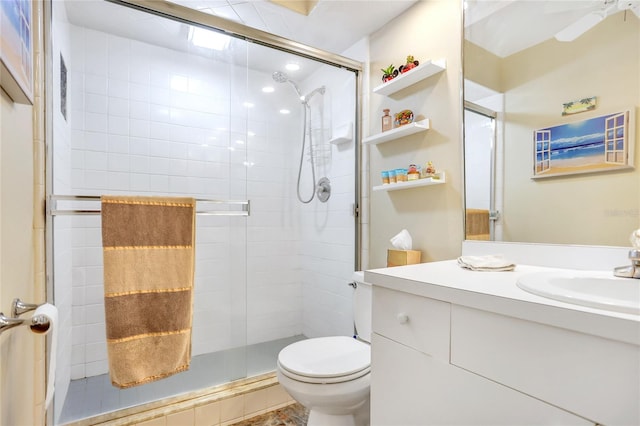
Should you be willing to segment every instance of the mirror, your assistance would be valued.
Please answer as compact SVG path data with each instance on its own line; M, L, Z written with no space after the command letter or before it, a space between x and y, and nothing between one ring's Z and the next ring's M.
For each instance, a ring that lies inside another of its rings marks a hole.
M467 239L537 243L630 246L629 235L640 223L640 125L636 125L640 102L640 1L606 0L545 1L541 0L466 0L465 5L464 74L465 78L465 201L467 209ZM617 120L611 117L619 112L618 127L608 127ZM600 123L588 132L585 128L595 122Z

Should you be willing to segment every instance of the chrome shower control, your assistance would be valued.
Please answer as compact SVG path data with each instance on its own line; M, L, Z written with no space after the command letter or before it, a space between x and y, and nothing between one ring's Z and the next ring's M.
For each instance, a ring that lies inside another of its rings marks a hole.
M326 177L322 177L318 182L316 188L316 194L319 200L324 203L330 198L331 193L331 189L330 180Z

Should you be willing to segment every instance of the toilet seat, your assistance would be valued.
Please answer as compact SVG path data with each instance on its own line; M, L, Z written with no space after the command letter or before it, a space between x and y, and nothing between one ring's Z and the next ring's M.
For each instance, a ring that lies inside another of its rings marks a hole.
M297 342L284 348L278 355L278 365L283 374L290 378L301 382L322 384L347 382L362 377L370 372L370 346L353 338L342 336L335 336L309 339Z

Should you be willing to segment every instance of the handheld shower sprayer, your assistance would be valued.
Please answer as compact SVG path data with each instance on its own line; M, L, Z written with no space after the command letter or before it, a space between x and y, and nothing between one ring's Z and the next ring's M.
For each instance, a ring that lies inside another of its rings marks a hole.
M329 198L331 191L329 180L323 177L316 186L316 182L315 168L313 146L310 117L311 107L308 102L317 93L324 95L326 90L324 86L318 87L305 96L303 95L298 86L287 74L281 71L274 71L272 75L273 80L278 83L290 83L296 92L302 104L304 113L303 121L302 144L297 182L297 194L299 201L305 204L309 203L313 200L317 193L318 199L322 202L326 202ZM311 183L313 186L311 196L307 199L303 199L300 192L301 180L305 147L307 143L307 135L308 133L309 154L311 165Z
M320 87L315 89L308 94L307 95L303 95L298 85L292 80L289 77L285 72L279 71L275 71L272 75L273 81L280 83L290 83L293 87L302 103L305 104L317 93L324 95L326 90L324 85Z

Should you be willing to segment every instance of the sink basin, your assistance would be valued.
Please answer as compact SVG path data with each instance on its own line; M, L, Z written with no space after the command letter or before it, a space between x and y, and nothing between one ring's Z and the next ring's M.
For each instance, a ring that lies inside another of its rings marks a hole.
M625 313L640 314L640 280L629 278L619 278L604 273L592 272L548 271L550 272L541 272L524 275L518 279L517 286L530 293L556 300L584 306Z

